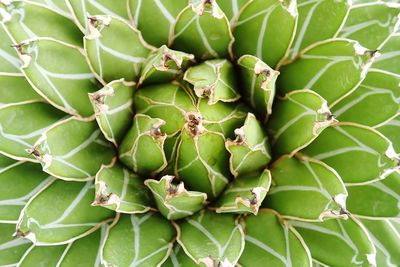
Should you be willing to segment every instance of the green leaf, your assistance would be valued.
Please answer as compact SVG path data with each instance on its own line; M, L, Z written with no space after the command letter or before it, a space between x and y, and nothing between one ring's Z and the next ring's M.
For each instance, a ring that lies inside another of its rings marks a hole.
M0 108L4 105L10 104L19 103L32 100L40 100L42 99L33 89L22 75L17 75L3 74L5 75L0 74L0 93L1 97L0 102ZM1 50L0 53L1 55Z
M131 19L142 33L146 41L157 47L168 44L172 37L177 16L181 10L183 10L188 4L188 0L162 0L164 1L156 0L129 0L128 2Z
M290 0L281 1L279 0L255 0L249 2L241 9L238 20L233 24L235 41L233 45L233 52L236 57L248 54L256 56L270 66L275 67L286 55L294 37L297 21L297 12L296 1Z
M333 106L337 102L355 90L364 78L367 71L373 60L377 54L362 47L355 41L344 39L331 39L316 43L304 50L291 64L283 66L280 70L281 73L278 80L278 89L279 94L283 95L290 91L302 89L310 89L316 92L328 101L329 106Z
M400 75L400 52L398 48L400 47L400 32L397 33L392 35L382 47L379 51L380 55L374 62L372 66L372 67L390 72L396 73L396 74Z
M372 50L380 48L381 44L394 32L398 29L400 20L399 14L400 4L388 3L376 1L372 3L365 3L352 6L345 23L338 35L339 37L352 39L358 41L364 46Z
M66 17L70 17L71 15L66 2L68 2L64 0L31 0L32 2L36 2L47 6L50 9Z
M78 26L82 32L86 32L88 28L88 16L95 15L108 14L113 16L122 20L129 20L128 0L117 0L119 1L111 0L66 0L67 5L73 15L75 21Z
M100 78L108 82L118 79L123 78L127 81L135 81L139 78L142 66L152 48L143 40L140 32L124 21L107 15L92 16L88 18L89 21L87 33L84 39L85 50L91 65ZM122 42L115 42L115 40L125 40Z
M219 7L215 0L199 0L191 3L178 15L172 39L173 46L175 49L194 54L198 59L225 58L228 56L228 49L231 45L234 39L230 30L229 22L222 10Z
M381 125L377 128L376 129L387 137L392 143L395 150L396 151L400 151L400 134L399 136L400 128L400 114L395 117Z
M243 251L244 247L244 235L242 227L235 222L235 216L228 214L217 214L210 211L203 210L192 216L178 222L177 228L178 230L178 236L177 240L180 245L188 256L198 264L202 264L208 266L218 266L219 264L229 266L233 266L238 262L239 258Z
M226 148L230 153L230 168L231 172L235 177L251 173L262 171L267 165L271 158L268 137L261 124L252 113L248 113L244 124L242 127L235 130L236 139L234 140L228 139L225 143Z
M31 241L21 238L16 238L12 236L15 231L15 224L6 224L0 223L0 266L17 266L17 264L25 252L31 245Z
M0 153L18 160L22 160L35 161L34 157L25 150L32 148L34 144L41 134L47 130L52 125L63 118L65 114L46 103L40 100L38 101L29 101L21 103L7 105L0 108Z
M116 147L119 144L131 125L131 120L133 113L133 102L132 98L133 94L133 89L128 83L123 80L117 80L108 84L100 90L94 93L89 94L90 100L93 106L95 113L96 120L100 128L106 139L113 143Z
M143 68L139 82L139 84L151 84L169 82L181 76L183 72L190 64L194 62L194 55L182 52L173 50L168 48L168 47L164 45L159 48L151 53L143 64Z
M219 101L226 102L235 102L241 97L237 91L237 85L235 82L235 75L233 65L227 60L217 60L208 60L199 65L190 68L185 72L184 79L186 81L193 85L195 93L199 98L208 98L208 104L211 105Z
M184 186L183 182L176 184L172 183L174 176L167 175L162 177L159 181L157 180L149 179L145 181L145 185L150 189L154 197L158 208L163 216L170 220L175 220L183 218L192 215L196 212L202 209L206 203L207 195L204 193L193 191L187 191Z
M374 219L381 217L388 218L397 218L400 214L400 172L394 172L382 180L379 180L368 184L352 185L348 185L347 188L349 194L347 202L348 210L353 214Z
M357 89L357 90L341 101L332 108L332 112L339 121L353 122L373 127L381 125L388 121L400 113L400 75L395 75L385 72L375 70L368 73L365 79Z
M2 185L0 188L0 223L17 223L21 211L31 197L48 184L54 179L42 171L40 165L28 162L19 161L15 161L0 155L0 182Z
M153 176L163 170L167 166L167 161L163 149L165 140L167 136L160 129L161 125L166 124L163 120L156 118L156 119L146 115L140 114L136 114L133 120L133 124L131 130L126 135L119 150L119 159L136 173Z
M229 21L232 26L237 19L241 9L249 0L222 0L218 1L218 4L226 16Z
M3 13L3 22L8 31L15 41L16 43L20 43L28 39L33 39L39 37L49 37L78 47L82 47L82 34L76 26L70 19L60 15L45 5L41 5L33 2L19 1L13 1L8 5L6 5Z
M98 90L94 77L86 61L83 51L75 47L50 39L35 39L18 46L19 53L24 63L22 70L27 79L36 91L53 105L67 113L78 116L87 117L93 115L93 111L87 94Z
M323 220L330 217L339 217L346 213L346 203L347 191L341 179L335 171L324 163L312 159L304 158L291 158L284 156L273 163L271 170L273 182L266 199L264 205L277 211L285 217L302 219L307 220Z
M275 211L264 209L259 212L258 216L248 216L244 218L243 222L246 234L245 239L246 243L245 248L239 262L240 266L266 266L264 265L281 267L290 266L311 266L311 260L310 253L302 238L290 225L283 221Z
M300 234L310 250L312 258L324 265L331 266L375 266L375 249L368 235L365 230L358 221L351 217L347 220L341 219L332 219L321 222L312 222L290 221L290 223Z
M215 204L217 213L223 213L227 212L232 213L252 213L257 215L260 206L266 196L271 184L271 176L270 172L266 168L261 174L257 174L241 176L232 181L222 195Z
M322 41L334 37L342 25L349 11L350 5L350 1L344 0L336 1L338 0L315 0L311 1L305 0L297 0L298 18L297 33L291 48L291 56L292 58L299 54L301 50L319 41Z
M398 157L394 151L389 140L386 139L383 135L371 128L351 123L338 123L337 126L328 128L323 131L314 142L304 149L301 153L305 155L321 161L327 164L338 172L343 181L347 184L355 184L373 181L375 179L379 179L383 178L389 173L394 170L396 165L398 165Z
M223 135L219 133L208 131L202 128L201 121L195 114L188 115L188 121L182 133L180 142L178 146L176 164L175 168L177 176L181 178L184 182L188 189L207 193L208 198L212 200L216 198L224 189L229 182L230 175L229 170L229 156L228 152L225 148L225 140Z
M93 179L95 175L100 168L102 164L109 164L115 155L114 151L111 144L107 142L101 134L95 122L81 121L74 117L61 121L54 125L43 133L41 138L35 144L34 148L29 151L41 162L44 171L58 178L66 180L81 181L89 180ZM68 140L68 142L60 142L60 140Z
M106 222L114 213L110 210L99 207L90 207L95 191L93 182L89 181L85 183L70 182L59 180L55 180L31 199L22 212L17 227L16 235L30 239L35 245L46 245L65 244L87 235Z
M165 267L197 267L202 265L197 264L188 256L186 254L183 250L181 246L178 245L180 244L175 243L174 247L171 251L170 255L168 259L162 266Z
M115 221L111 228L109 229L103 249L103 263L107 266L160 266L167 258L172 248L172 242L175 235L175 231L172 225L164 218L159 214L151 212L143 215L125 215L121 214Z
M310 90L297 90L286 94L284 98L278 100L274 103L273 112L268 122L268 128L272 141L272 148L275 156L287 154L293 155L301 149L313 142L321 133L325 129L329 126L333 125L338 122L332 115L327 105L326 100L316 93Z
M0 23L0 40L2 40L0 43L0 73L3 75L18 75L20 72L21 63L19 58L18 55L13 47L12 48L13 43L6 31L5 25Z
M272 104L274 100L275 92L275 82L280 72L275 71L262 61L256 57L249 55L244 55L238 59L237 63L240 68L240 76L242 83L242 88L243 96L253 109L255 109L259 115L265 119L268 115L272 113Z
M396 266L400 261L400 236L399 231L395 229L395 228L389 220L373 220L361 219L362 223L366 229L377 251L376 260L378 266Z
M24 267L37 266L41 265L46 266L56 266L59 260L62 256L68 245L52 246L36 246L32 245L26 252L23 256L18 264L18 266Z
M96 184L96 197L95 201L92 205L105 207L120 213L143 213L148 211L152 202L149 191L147 189L143 184L143 180L137 175L129 171L120 164L113 162L111 165L102 167L96 175L95 186Z

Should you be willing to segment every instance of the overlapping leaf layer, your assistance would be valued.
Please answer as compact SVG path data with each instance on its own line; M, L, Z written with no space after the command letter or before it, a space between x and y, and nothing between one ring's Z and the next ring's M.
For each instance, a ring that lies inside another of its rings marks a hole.
M400 266L400 1L353 0L0 0L0 266L185 266Z

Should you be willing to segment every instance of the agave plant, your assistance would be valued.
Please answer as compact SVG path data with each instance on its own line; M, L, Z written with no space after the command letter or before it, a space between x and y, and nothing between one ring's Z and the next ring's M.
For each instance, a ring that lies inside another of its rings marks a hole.
M338 0L102 0L0 0L0 266L225 266L400 266L400 18L400 1Z

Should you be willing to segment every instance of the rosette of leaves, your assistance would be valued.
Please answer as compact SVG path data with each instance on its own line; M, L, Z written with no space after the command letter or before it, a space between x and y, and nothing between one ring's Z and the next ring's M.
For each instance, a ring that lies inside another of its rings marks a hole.
M398 266L400 262L400 181L399 162L400 140L400 62L399 1L284 0L0 0L0 266L342 266Z

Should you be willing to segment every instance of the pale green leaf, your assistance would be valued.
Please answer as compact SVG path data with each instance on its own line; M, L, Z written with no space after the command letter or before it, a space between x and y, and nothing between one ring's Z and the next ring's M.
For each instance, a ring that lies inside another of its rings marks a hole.
M151 190L155 199L157 206L161 213L163 215L169 220L175 220L180 219L184 217L192 215L196 212L202 209L206 203L207 195L204 193L193 191L187 191L185 188L183 183L175 184L172 183L174 176L167 176L162 177L159 181L155 180L149 179L145 181L145 185Z
M36 246L32 245L26 252L23 256L17 266L25 267L38 266L42 265L43 266L57 266L58 261L62 256L68 245L50 246Z
M120 164L114 162L108 166L103 166L97 174L95 182L96 188L96 197L95 202L91 205L99 205L121 213L143 213L149 211L152 201L150 193L143 184L143 180L135 174L130 172Z
M20 259L24 254L27 249L31 246L31 241L21 238L16 238L12 236L15 231L15 224L6 224L0 223L0 266L16 266Z
M346 203L347 191L336 171L321 162L315 160L304 158L291 158L284 156L273 163L271 170L273 182L265 201L264 205L275 210L286 217L310 220L323 220L330 217L339 217L346 213Z
M399 135L400 129L400 114L395 117L376 128L376 129L387 137L392 143L395 150L396 151L400 151L400 133Z
M92 67L102 80L109 82L118 79L123 78L127 81L135 81L139 78L142 66L152 48L143 40L140 32L124 21L107 15L98 15L87 18L89 22L88 27L89 27L84 39L84 44L86 53ZM125 40L117 43L116 40Z
M244 235L242 226L236 223L234 215L226 214L217 214L210 211L202 210L202 211L190 217L184 219L178 222L178 242L188 256L197 263L207 266L216 266L220 265L233 266L237 263L244 248Z
M123 80L117 80L108 84L100 90L94 93L89 94L91 103L92 103L94 109L97 122L102 132L106 138L116 146L119 144L131 125L131 120L133 113L133 88Z
M241 9L249 0L217 0L218 4L223 12L224 12L231 25L233 25L237 18Z
M311 259L309 250L300 236L292 227L282 220L277 213L271 210L262 209L257 216L248 216L244 218L243 222L245 230L245 248L239 262L240 266L274 266L278 267L293 266L311 266Z
M107 142L101 133L94 121L81 121L73 116L54 125L43 133L41 137L30 151L41 163L44 171L58 178L66 180L84 181L93 179L95 175L100 168L102 164L109 164L112 160L115 154L112 144ZM60 142L60 140L67 140L67 142Z
M40 100L37 100L3 106L0 109L0 153L19 160L24 160L35 161L33 156L29 154L26 150L32 148L34 144L41 135L44 132L52 125L63 118L65 114L46 103Z
M398 164L399 160L389 140L379 133L371 128L351 123L340 123L336 126L326 128L318 137L318 138L301 152L305 155L321 161L327 164L335 170L336 170L344 182L350 184L354 184L368 182L385 177L389 173L393 171Z
M13 42L7 33L4 24L0 24L0 40L2 40L0 43L0 73L12 75L18 75L20 72L21 63L19 58L18 55L15 50L12 46Z
M49 8L57 12L66 17L70 17L71 15L67 5L67 1L63 0L32 0L30 1L40 3L45 5Z
M308 145L320 135L323 130L337 122L328 108L326 100L316 93L310 90L297 90L286 94L284 98L276 100L273 107L273 111L268 123L268 130L272 139L271 144L275 156L287 154L292 155Z
M151 212L143 215L123 215L122 213L109 230L107 235L102 254L103 258L103 263L107 266L118 266L122 267L137 266L160 266L167 258L172 248L172 242L175 236L175 231L172 225L164 218L160 214Z
M400 45L400 32L397 33L392 35L389 40L385 43L379 51L380 55L374 62L372 66L372 67L390 72L396 73L396 74L400 75L400 53L399 49Z
M0 103L0 107L7 104L11 104L23 102L31 100L40 100L42 99L33 89L22 75L18 75L0 74L0 97L1 95Z
M325 265L330 266L375 266L375 255L376 251L367 233L358 221L351 217L347 220L341 219L332 219L321 222L312 222L290 221L290 223L300 234L311 253L312 258Z
M270 66L275 67L286 55L294 37L297 20L297 12L296 1L292 0L287 0L283 1L277 0L255 0L247 3L241 10L237 21L233 25L233 29L235 41L233 45L233 53L238 58L243 55L249 54L255 56Z
M31 199L22 212L20 219L17 225L17 236L22 236L29 239L38 245L64 244L80 238L87 235L106 222L114 213L110 210L99 207L93 207L90 205L93 199L95 192L94 184L90 181L85 183L70 182L59 180L55 180Z
M165 267L196 267L201 266L200 264L196 264L190 257L186 255L182 248L179 244L175 243L174 247L171 251L170 255L168 259L162 266Z

